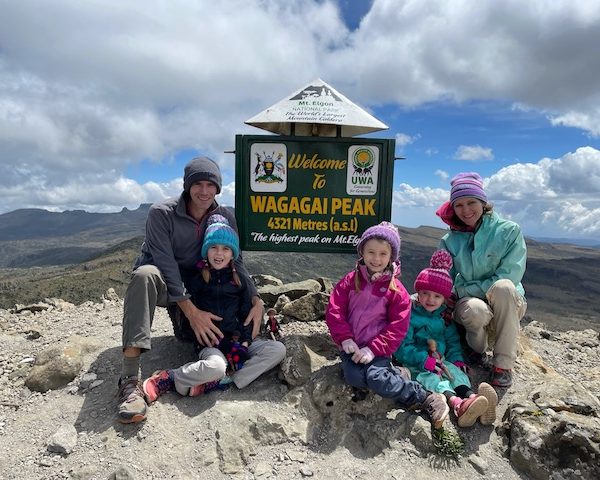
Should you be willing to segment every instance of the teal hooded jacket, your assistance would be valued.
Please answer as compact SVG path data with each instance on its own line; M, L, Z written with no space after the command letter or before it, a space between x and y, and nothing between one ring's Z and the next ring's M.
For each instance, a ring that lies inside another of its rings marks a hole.
M443 305L432 312L427 312L416 300L416 293L412 297L412 304L410 324L407 334L399 348L394 352L394 357L411 370L414 379L420 373L425 372L424 364L428 356L428 348L427 341L432 338L437 344L437 351L449 362L464 361L458 332L454 323L450 323L447 327L441 314L447 306Z
M521 281L525 273L527 253L525 241L518 224L501 218L494 212L483 215L480 225L474 232L452 230L440 240L439 248L447 250L451 254L453 261L453 266L449 273L454 282L454 290L458 298L467 297L477 297L485 300L488 289L496 282L501 279L507 279L511 280L520 294L525 295Z

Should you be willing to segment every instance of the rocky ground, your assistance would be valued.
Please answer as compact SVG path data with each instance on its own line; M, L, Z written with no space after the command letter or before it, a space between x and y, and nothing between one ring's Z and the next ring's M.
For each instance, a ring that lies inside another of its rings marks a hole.
M280 380L278 371L271 372L243 390L231 389L195 398L183 398L170 392L150 408L147 421L137 425L121 425L115 421L116 388L120 365L120 346L122 303L114 297L97 304L89 302L77 307L60 301L38 313L27 309L17 314L0 309L0 479L98 479L115 478L158 479L303 479L427 479L462 480L481 477L506 480L529 478L517 471L508 457L509 443L503 414L511 404L527 397L532 389L543 387L543 381L526 365L530 357L521 357L515 371L515 385L500 396L499 418L493 427L476 426L458 431L466 447L458 458L444 456L432 448L428 424L421 416L395 408L372 395L357 404L342 396L351 393L341 384L335 358L328 356L310 384L310 396L306 386L292 388ZM600 344L597 331L553 332L536 322L524 328L524 336L547 364L569 380L584 387L599 400L600 396ZM34 363L48 349L56 355L67 350L81 360L76 378L65 387L41 393L30 390L25 384ZM179 365L192 357L192 349L173 338L170 322L164 309L158 309L154 326L153 350L144 356L143 372L146 376L156 369ZM323 322L294 323L282 326L289 339L296 334L324 336ZM343 406L348 411L345 416L328 415L324 410ZM326 401L329 385L336 385L335 395ZM476 371L476 378L482 380L484 372ZM447 429L456 430L454 419Z

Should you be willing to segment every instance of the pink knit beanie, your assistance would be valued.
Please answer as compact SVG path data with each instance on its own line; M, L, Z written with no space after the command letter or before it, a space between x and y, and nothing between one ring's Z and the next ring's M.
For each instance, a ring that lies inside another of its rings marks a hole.
M453 282L448 272L453 265L452 258L446 250L437 250L432 256L430 262L430 267L423 270L419 273L415 281L414 287L416 292L426 290L441 294L445 299L449 298L452 292Z

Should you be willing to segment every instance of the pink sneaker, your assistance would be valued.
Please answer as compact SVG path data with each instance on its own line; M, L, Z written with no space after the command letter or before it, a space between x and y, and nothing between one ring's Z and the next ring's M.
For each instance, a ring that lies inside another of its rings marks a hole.
M173 390L175 386L171 371L169 370L155 371L152 376L145 380L142 387L146 398L149 404L153 403L158 397L167 392Z
M232 381L229 376L225 376L218 380L213 381L191 387L189 391L188 396L193 397L197 396L211 392L215 390L225 390L231 386Z
M479 417L487 411L488 405L488 401L484 396L478 395L474 395L464 400L454 409L454 411L458 419L458 426L463 427L469 427L473 425Z
M487 383L483 382L479 385L477 393L480 395L485 397L488 401L488 407L486 411L482 414L479 420L482 425L491 425L495 422L496 418L496 409L498 402L498 397L496 392L494 388Z

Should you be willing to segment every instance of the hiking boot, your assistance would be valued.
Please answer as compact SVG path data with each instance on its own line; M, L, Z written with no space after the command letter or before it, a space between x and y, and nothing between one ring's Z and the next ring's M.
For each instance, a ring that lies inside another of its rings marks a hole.
M485 396L478 395L474 395L468 398L463 399L461 403L453 410L458 419L458 427L470 427L474 425L477 419L487 411L488 407L488 401Z
M213 391L218 390L224 391L230 387L233 381L229 376L224 376L222 379L209 382L191 387L188 393L188 396L193 397L209 393Z
M486 411L482 414L479 420L482 425L491 425L495 422L496 418L496 407L498 403L498 397L496 392L494 388L487 383L483 382L478 386L478 394L486 398L488 402L488 407Z
M172 371L169 370L155 371L152 376L146 379L143 383L143 391L149 404L152 404L158 397L167 392L174 390L175 386Z
M147 404L144 398L144 394L139 381L137 377L127 377L124 379L119 379L119 385L118 396L119 400L118 419L120 423L136 423L146 419L147 409Z
M369 390L364 388L352 387L352 391L353 391L351 399L354 402L359 402L365 400L369 392Z
M510 369L503 369L495 366L491 373L491 385L502 388L509 388L512 384L512 373Z
M470 367L474 367L485 368L489 367L489 362L488 357L486 352L481 353L477 352L470 347L466 345L464 349L464 353L465 363Z
M449 413L449 408L444 395L437 393L430 393L426 398L420 408L422 410L428 415L432 424L435 429L439 429L441 428Z

